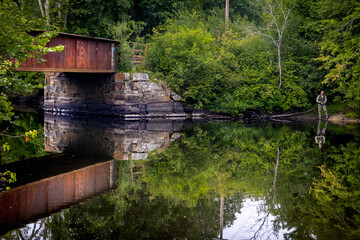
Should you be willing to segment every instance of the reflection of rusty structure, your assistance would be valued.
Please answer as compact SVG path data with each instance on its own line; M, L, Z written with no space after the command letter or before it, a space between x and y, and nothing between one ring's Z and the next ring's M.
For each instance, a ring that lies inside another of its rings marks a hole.
M48 45L49 47L53 46L64 45L64 50L58 53L48 53L43 58L47 61L41 65L36 59L30 58L24 63L22 63L20 68L16 69L19 71L29 71L52 72L72 72L103 73L116 73L116 46L118 42L110 39L94 38L79 35L63 33L59 33L59 35L51 39ZM36 31L31 34L38 34Z
M149 152L156 150L160 150L165 147L172 141L180 136L179 132L183 127L183 121L162 120L144 121L120 121L117 119L100 119L94 120L55 116L51 115L45 115L45 147L47 151L64 152L71 152L98 156L123 160L133 160L146 159Z
M66 173L47 178L20 186L0 194L0 232L3 232L29 220L37 218L58 210L64 207L86 199L99 194L114 187L115 177L115 160L105 162L96 164Z

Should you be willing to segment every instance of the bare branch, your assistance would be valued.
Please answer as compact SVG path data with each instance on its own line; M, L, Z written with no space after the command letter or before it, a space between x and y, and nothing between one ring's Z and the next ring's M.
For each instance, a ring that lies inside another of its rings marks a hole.
M259 33L260 35L270 38L274 43L277 47L278 45L278 43L271 35L260 32Z

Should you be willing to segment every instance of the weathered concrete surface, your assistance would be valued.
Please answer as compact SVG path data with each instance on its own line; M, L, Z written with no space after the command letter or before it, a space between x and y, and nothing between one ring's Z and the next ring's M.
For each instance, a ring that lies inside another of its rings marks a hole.
M45 147L46 151L70 153L76 155L100 156L104 158L113 158L123 160L133 160L146 159L149 152L156 150L160 150L167 146L170 142L180 137L180 132L184 125L184 121L176 120L156 119L144 121L123 121L113 118L104 118L100 119L64 117L45 114L44 124L45 138Z
M204 113L201 111L195 113L191 107L185 106L180 95L173 92L163 84L157 84L150 81L147 74L141 73L94 74L74 73L51 73L46 76L47 87L44 92L44 109L48 112L55 112L65 114L92 114L109 115L130 118L151 118L155 117L178 118L200 117Z

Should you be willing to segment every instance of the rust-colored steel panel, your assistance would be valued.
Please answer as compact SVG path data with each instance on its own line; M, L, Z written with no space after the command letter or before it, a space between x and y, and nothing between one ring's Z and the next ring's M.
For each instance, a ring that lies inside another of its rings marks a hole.
M96 187L95 183L96 179L96 173L95 168L87 168L86 171L86 176L88 180L87 185L87 193L88 195L92 195L96 193Z
M64 67L66 69L76 69L76 63L75 65L76 55L76 39L74 38L65 38L65 46L63 51L65 52Z
M6 216L3 210L4 209L3 204L4 204L3 201L3 195L0 195L0 210L1 208L0 215L0 224L3 224L5 221L5 216Z
M60 44L64 46L64 50L59 53L49 53L42 57L47 60L44 64L38 63L37 59L29 59L20 66L17 70L22 71L57 72L73 72L96 73L116 73L116 47L118 42L113 40L100 38L92 38L84 36L64 33L60 33L57 37L52 38L48 44L48 46L56 46ZM35 32L30 34L37 34Z
M98 60L99 66L98 64L98 69L111 69L111 44L107 44L106 42L99 42L98 45L99 52L98 56Z
M88 40L84 39L76 39L76 68L79 69L91 69L90 66L90 43Z
M85 172L83 170L81 171L77 171L75 174L75 200L77 200L81 199L85 196L86 190Z
M52 178L48 182L48 211L52 211L64 205L64 176L60 176Z
M27 66L33 67L33 63L34 59L32 58L28 58L24 64Z
M19 219L19 191L8 191L10 192L5 192L3 195L3 207L2 211L4 212L5 217L5 221L11 223L16 223Z
M75 174L73 171L72 173L66 174L64 177L64 200L65 204L71 203L75 201Z
M31 197L30 206L31 204L30 211L30 215L33 216L37 216L46 212L47 212L48 207L47 205L48 201L47 196L47 181L41 181L34 184L32 184L30 188L31 193Z
M94 70L98 69L98 42L97 40L94 44L90 44L90 68L92 69L96 69Z
M26 219L30 217L31 199L31 193L30 188L27 188L23 187L19 189L20 195L20 219Z
M103 191L109 188L110 172L110 164L108 163L106 164L100 165L96 167L96 176L102 176L98 178L96 180L96 191L99 192Z
M63 49L63 51L56 53L52 53L51 57L49 57L47 62L48 66L52 66L56 68L64 68L64 64L65 52ZM65 46L65 38L58 36L59 37L54 37L49 43L49 47L51 47L61 45Z

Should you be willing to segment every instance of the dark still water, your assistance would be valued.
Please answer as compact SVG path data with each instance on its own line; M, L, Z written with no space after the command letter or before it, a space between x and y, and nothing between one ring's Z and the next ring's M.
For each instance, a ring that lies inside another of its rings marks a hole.
M11 147L10 151L2 152L1 172L8 170L17 174L17 180L8 191L0 193L0 239L247 239L360 239L360 131L356 125L339 126L324 122L313 122L290 124L263 123L259 124L245 124L233 122L214 122L202 123L165 120L139 121L121 121L117 119L73 118L48 116L42 117L24 115L19 118L19 126L11 131L38 129L38 137L33 139L2 139L1 144L7 142Z

